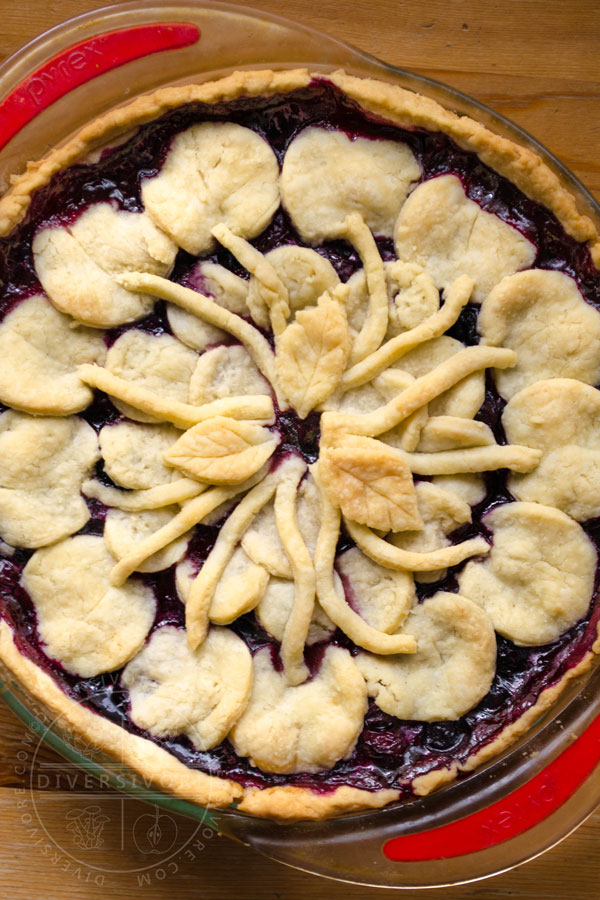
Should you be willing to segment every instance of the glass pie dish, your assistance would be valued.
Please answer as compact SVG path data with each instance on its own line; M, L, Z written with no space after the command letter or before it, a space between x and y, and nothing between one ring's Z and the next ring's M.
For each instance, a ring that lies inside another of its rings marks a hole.
M529 731L523 743L462 782L429 797L373 814L358 814L318 825L302 824L281 828L232 810L212 814L190 804L153 794L152 801L210 821L218 828L283 861L326 875L364 883L405 887L455 883L493 873L530 857L558 840L589 811L596 736L593 695L596 672L589 673L583 685L566 693L548 716ZM85 121L141 93L162 85L204 80L238 69L265 66L283 70L301 63L324 73L342 65L351 74L376 76L419 91L460 112L469 113L498 132L531 147L545 159L576 195L584 212L597 218L595 203L565 170L524 134L489 111L458 94L426 80L394 70L335 41L275 19L245 13L238 7L170 4L157 9L130 4L75 20L43 36L7 63L3 73L9 85L0 119L5 143L0 158L0 175L3 179L49 147L59 145ZM83 752L58 734L50 738L66 754L106 770L107 762L87 748ZM110 766L111 777L133 793L140 789L132 773L117 772ZM6 697L21 713L32 704L15 689ZM314 861L312 847L318 840L322 859ZM158 68L152 54L166 51ZM249 48L240 61L239 47ZM210 48L199 64L198 53ZM573 735L583 734L573 745Z

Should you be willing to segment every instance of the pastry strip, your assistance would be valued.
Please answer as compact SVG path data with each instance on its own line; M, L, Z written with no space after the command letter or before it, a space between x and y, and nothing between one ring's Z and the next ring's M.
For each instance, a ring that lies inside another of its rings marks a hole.
M316 575L316 589L319 602L331 620L357 645L378 654L414 653L417 649L416 641L409 635L391 635L380 631L372 627L347 604L346 600L339 595L334 586L333 573L334 562L339 532L341 515L339 509L331 503L319 479L318 472L318 465L312 465L311 471L319 489L321 508L321 527L315 553L314 563Z
M286 326L287 320L290 316L289 297L287 289L274 268L261 252L246 240L233 234L225 224L220 224L212 228L211 232L224 247L231 252L241 265L255 277L260 284L262 296L269 310L273 332L276 337L280 335Z
M417 453L405 454L407 463L413 473L425 476L462 474L489 471L501 468L507 468L520 473L528 473L537 467L542 455L542 451L519 445L489 445L481 447L466 448L428 453Z
M115 397L146 413L173 424L177 427L185 430L202 421L218 415L239 419L253 419L270 424L274 421L273 404L271 398L265 395L250 395L220 399L198 406L162 398L153 392L117 376L100 366L88 364L78 366L78 374L82 381Z
M278 395L274 355L266 338L253 326L237 315L220 306L211 299L193 290L174 283L164 278L143 273L130 273L119 278L119 283L128 290L150 293L154 296L164 299L234 336L245 346L259 369Z
M229 487L214 488L187 502L178 514L172 518L170 522L137 544L133 553L119 561L112 570L110 576L110 583L116 587L122 585L133 572L147 559L184 534L193 527L198 524L210 513L224 503L238 494L248 489L249 485L255 483L256 477L242 484Z
M344 523L350 535L361 550L377 563L387 568L423 572L433 571L455 565L470 557L489 553L490 547L483 537L478 537L450 546L427 552L411 551L396 547L376 535L368 527L351 521L345 518Z
M304 661L304 649L314 609L315 591L315 572L311 557L298 526L296 511L297 488L304 471L299 467L294 476L284 480L278 485L274 505L275 519L280 540L291 566L295 587L293 607L285 627L280 653L286 677L290 684L297 685L305 681L309 673Z
M210 607L216 586L240 539L258 513L273 495L281 479L287 475L290 466L295 464L297 460L292 460L287 463L283 463L250 491L240 502L226 520L220 531L216 542L192 584L186 605L186 626L188 633L188 646L193 650L201 644L207 634Z
M393 428L419 409L474 372L492 366L496 368L505 368L515 365L518 356L511 350L481 346L473 346L457 353L417 380L392 401L371 413L360 415L354 415L326 412L322 414L322 429L351 431L354 435L375 436Z
M457 321L461 311L470 299L474 283L468 276L462 275L453 282L448 289L444 305L426 320L413 328L398 335L388 341L345 372L341 384L345 391L370 381L398 360L419 345L442 335Z
M369 306L365 321L353 344L351 352L351 362L358 362L377 350L384 339L388 324L388 294L384 266L372 233L359 213L353 212L345 220L342 235L353 244L361 259L365 272L369 297Z
M106 506L130 512L157 509L177 503L183 503L203 493L208 486L187 478L182 478L169 483L142 490L123 490L103 484L95 479L90 479L82 484L82 491L85 496L99 500Z

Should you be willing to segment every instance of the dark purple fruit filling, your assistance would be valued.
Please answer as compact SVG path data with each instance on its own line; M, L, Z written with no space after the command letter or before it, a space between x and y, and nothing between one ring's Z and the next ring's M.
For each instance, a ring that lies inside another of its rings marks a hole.
M586 247L569 237L549 210L526 198L515 186L483 164L475 155L459 148L446 136L417 129L405 130L365 113L329 83L319 79L306 89L270 99L257 98L212 106L191 103L141 127L127 143L104 152L98 163L77 165L55 175L48 185L34 194L25 220L0 245L1 315L41 288L32 265L31 242L36 229L44 223L72 221L92 203L111 200L127 211L141 211L140 182L158 172L174 135L195 122L231 120L255 130L271 144L280 161L293 137L308 124L344 130L348 135L398 140L409 144L423 168L423 180L447 173L459 176L469 197L528 237L538 248L534 267L562 270L574 278L586 300L600 309L600 279ZM413 777L467 758L483 747L536 702L542 690L553 684L581 660L596 638L600 609L594 592L588 616L551 645L531 648L517 646L499 636L497 671L491 690L476 708L454 722L423 723L402 721L383 713L372 702L354 754L328 772L315 775L267 775L236 756L227 740L212 751L198 752L184 736L162 741L144 734L192 767L249 785L298 784L323 792L343 784L371 790L392 786L408 797ZM18 550L9 558L0 558L0 601L3 615L13 626L20 651L51 674L68 694L134 734L143 734L128 717L128 696L120 687L120 671L87 679L68 674L57 661L47 658L38 636L34 606L19 584L20 572L34 551ZM309 464L317 458L320 432L317 413L302 420L293 412L278 412L275 427L282 437L275 461L289 453L300 453ZM161 573L140 576L155 592L158 613L153 627L184 624L184 610L176 594L173 568ZM473 511L473 522L456 530L455 541L486 532L481 517L493 506L513 499L506 487L506 470L486 474L487 496ZM279 664L278 644L249 612L230 626L253 651L270 646L275 664ZM285 243L304 245L283 208L254 243L263 252ZM346 281L361 265L353 247L338 240L316 248ZM506 443L500 419L504 404L488 374L486 398L477 418L489 425L500 443ZM180 250L171 279L200 291L205 288L196 258ZM199 570L218 536L218 526L197 526L187 556ZM170 333L164 303L160 302L144 321L108 332L109 345L130 326L155 334ZM96 430L120 417L107 397L99 392L95 401L82 415ZM477 343L477 307L468 305L449 334L469 345ZM106 510L99 501L88 501L92 518L82 531L101 534ZM440 583L416 586L420 600L440 589L456 590L456 567ZM222 248L205 259L220 263L244 278L249 274ZM326 643L307 648L307 662L313 674L319 667ZM583 525L596 547L600 547L600 520ZM394 259L393 243L388 239L377 238L384 259ZM345 635L336 630L329 642L358 651ZM351 539L342 531L337 552L353 547ZM111 483L101 465L96 475L106 484ZM351 586L347 585L349 603L354 602Z

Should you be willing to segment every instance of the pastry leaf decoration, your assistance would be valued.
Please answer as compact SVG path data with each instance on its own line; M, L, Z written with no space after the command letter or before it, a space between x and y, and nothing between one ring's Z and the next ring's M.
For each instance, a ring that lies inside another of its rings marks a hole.
M276 366L281 386L286 396L301 418L305 418L315 407L322 403L333 393L340 381L345 368L350 348L350 339L345 312L334 291L321 296L317 306L297 312L295 321L286 327L277 342Z
M278 437L264 427L251 422L235 420L224 416L214 416L189 429L164 455L165 461L191 478L216 484L237 484L254 475L272 455L279 441Z
M410 469L401 454L382 442L369 438L346 436L337 446L327 445L320 450L320 472L325 489L331 498L340 508L345 516L354 521L379 530L396 532L422 529L423 525L418 509L416 494Z

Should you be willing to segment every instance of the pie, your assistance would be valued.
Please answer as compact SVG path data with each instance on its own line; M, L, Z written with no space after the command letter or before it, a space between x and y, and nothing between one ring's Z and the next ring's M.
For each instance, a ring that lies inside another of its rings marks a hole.
M596 594L600 465L600 238L557 178L533 153L418 95L381 82L295 70L244 72L211 83L164 89L104 115L17 178L0 203L2 296L0 330L0 659L32 697L44 702L74 732L178 797L280 819L318 818L410 800L467 775L526 735L572 679L589 669L599 648Z

